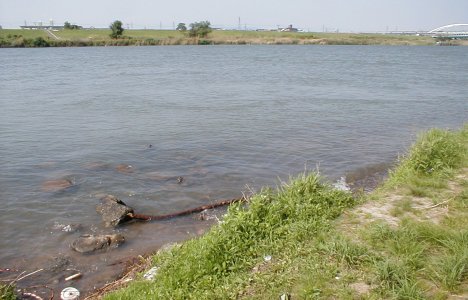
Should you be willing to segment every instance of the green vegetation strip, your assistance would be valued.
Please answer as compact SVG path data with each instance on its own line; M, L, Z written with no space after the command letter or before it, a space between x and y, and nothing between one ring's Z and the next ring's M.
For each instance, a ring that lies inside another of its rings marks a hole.
M132 45L136 46L151 45L211 45L224 44L228 45L251 44L310 44L333 45L436 45L436 40L428 36L419 36L380 34L325 33L287 32L263 31L215 30L201 36L190 36L191 31L165 30L126 30L120 35L114 35L114 39L110 37L112 31L108 29L69 29L55 30L50 33L44 30L0 29L0 47L56 47L79 46L127 46ZM463 42L453 41L448 41L447 44L463 44Z
M432 130L421 136L383 186L373 193L357 199L349 193L340 191L327 184L316 174L302 175L275 191L266 189L251 198L247 206L239 204L230 207L221 224L215 226L205 235L156 254L152 263L159 268L157 274L150 282L140 277L125 288L106 295L107 299L277 299L281 296L296 299L444 299L452 295L466 296L468 284L468 229L466 224L468 199L468 125L459 131ZM397 219L397 223L387 222L385 217L359 213L361 207L383 207L390 204L387 217ZM423 186L430 196L421 197L412 193L411 188ZM426 216L435 209L443 210L443 215L437 218ZM418 201L430 201L430 207L417 208Z

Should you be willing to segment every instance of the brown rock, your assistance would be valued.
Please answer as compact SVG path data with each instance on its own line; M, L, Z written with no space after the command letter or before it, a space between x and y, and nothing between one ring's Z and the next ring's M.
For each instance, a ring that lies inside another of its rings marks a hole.
M118 172L127 174L135 172L134 171L134 167L130 165L124 164L120 164L116 166L116 169Z
M94 251L107 249L111 247L116 247L125 242L124 236L120 234L113 234L111 235L85 235L81 236L72 243L71 246L75 251L82 253L89 253Z
M41 190L47 192L55 192L64 190L72 186L73 186L73 182L67 179L56 179L58 180L53 180L45 181L42 185Z

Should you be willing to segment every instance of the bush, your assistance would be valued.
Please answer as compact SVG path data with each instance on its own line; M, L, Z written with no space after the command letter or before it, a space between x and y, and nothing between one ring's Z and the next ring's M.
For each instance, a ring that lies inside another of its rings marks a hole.
M197 37L202 38L207 36L212 30L210 26L211 25L209 21L200 21L202 22L198 22L192 23L190 25L189 36L192 37Z
M48 47L50 46L48 40L47 42L44 38L40 37L37 37L33 40L32 45L35 47Z

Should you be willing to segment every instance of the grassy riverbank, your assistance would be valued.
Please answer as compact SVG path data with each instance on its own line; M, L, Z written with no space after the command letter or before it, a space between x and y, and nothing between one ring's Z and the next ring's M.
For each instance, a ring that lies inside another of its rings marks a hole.
M126 287L105 296L106 299L277 299L282 295L287 299L346 299L456 299L468 296L468 159L468 124L458 132L432 130L421 136L383 185L371 194L355 198L348 192L339 191L322 181L317 174L299 176L277 190L267 189L251 197L247 207L240 205L231 206L221 223L203 236L160 252L147 261L147 267L156 266L158 270L154 280L144 280L141 275L129 274L125 278Z
M329 33L282 32L270 31L227 31L215 30L205 38L189 38L186 33L173 30L125 30L123 38L111 39L109 35L111 31L106 29L59 30L49 33L43 30L0 29L0 47L55 47L78 46L118 46L141 45L167 45L232 44L309 44L332 45L434 45L438 42L431 37L425 36L378 34ZM450 41L445 44L464 45L466 41Z

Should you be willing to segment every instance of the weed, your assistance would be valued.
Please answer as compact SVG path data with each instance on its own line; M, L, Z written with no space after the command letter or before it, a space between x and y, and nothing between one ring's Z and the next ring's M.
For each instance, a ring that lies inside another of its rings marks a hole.
M0 299L3 300L14 300L18 299L15 293L15 291L14 286L2 284L0 284Z
M460 252L448 253L439 259L435 264L432 270L434 277L435 281L440 283L443 287L452 292L456 292L458 288L463 281L468 278L468 249L466 243L463 250L462 248Z
M344 263L349 266L356 266L371 260L371 256L367 248L352 242L349 240L341 236L339 236L333 240L326 245L327 252L336 257L339 262Z

